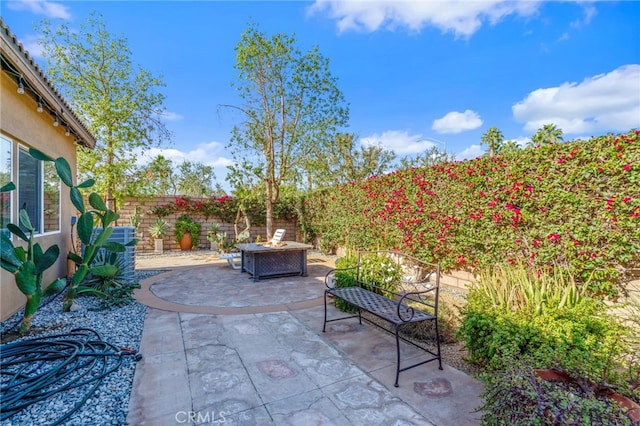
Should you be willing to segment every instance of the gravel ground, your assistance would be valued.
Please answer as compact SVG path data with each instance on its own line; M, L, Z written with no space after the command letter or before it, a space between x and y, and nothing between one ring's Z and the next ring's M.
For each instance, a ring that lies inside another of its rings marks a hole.
M99 309L100 301L92 297L81 297L76 300L78 310L62 313L62 298L58 296L44 301L33 320L30 333L23 337L17 336L16 331L23 312L20 312L1 323L2 343L2 418L0 425L121 425L125 425L129 399L135 368L134 355L115 355L120 348L138 349L147 307L134 301L128 305L104 310ZM28 359L22 364L35 371L30 374L44 377L45 371L60 370L63 361L71 364L66 382L59 374L50 386L58 391L43 401L31 404L8 418L4 418L10 411L10 392L4 388L8 385L7 372L12 368L9 362L10 349L17 344L24 346L27 341L32 343L39 338L46 338L46 342L39 344L37 348L27 347L26 353L33 357L37 351L56 350L55 355L61 355L60 359L40 364ZM62 422L57 423L76 403L81 407ZM86 328L94 331L85 333L86 337L70 331L78 328ZM58 389L65 383L71 383L78 379L78 385L65 390ZM137 273L136 280L140 280L154 274L154 272ZM78 356L72 352L79 347L82 353L93 352L87 356ZM87 374L82 380L89 382L82 385L78 375L81 371ZM115 369L100 380L103 369Z

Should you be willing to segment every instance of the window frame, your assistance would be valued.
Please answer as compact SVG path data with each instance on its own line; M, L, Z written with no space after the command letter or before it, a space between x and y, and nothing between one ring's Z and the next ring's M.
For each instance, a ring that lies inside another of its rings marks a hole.
M6 160L9 170L9 182L15 182L14 141L4 134L0 134L0 152L0 162L4 163ZM14 207L16 202L15 195L15 191L11 191L4 193L3 197L8 197L8 219L7 223L14 223ZM8 145L8 158L4 158L4 148L2 145L6 142ZM5 224L0 223L0 229L12 236L12 234L5 228Z
M37 211L38 217L35 225L33 222L34 227L34 236L42 236L60 233L62 232L62 198L61 183L59 178L57 178L58 191L57 212L57 222L56 229L50 230L46 230L46 225L45 208L46 204L45 199L45 181L46 177L45 172L45 162L34 158L29 152L29 147L23 144L18 143L15 158L16 170L13 172L14 182L17 182L16 187L16 197L15 202L16 204L15 209L18 213L21 207L20 204L24 201L20 199L21 180L20 159L20 155L26 155L32 158L36 162L38 170L36 179L39 179L35 195L37 199Z

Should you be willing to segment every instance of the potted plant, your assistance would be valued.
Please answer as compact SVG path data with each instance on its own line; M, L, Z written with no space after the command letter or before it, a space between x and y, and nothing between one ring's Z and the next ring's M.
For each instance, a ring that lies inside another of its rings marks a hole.
M181 250L185 251L198 247L201 230L201 225L197 223L188 215L181 215L174 224L174 236L176 241L180 246Z
M162 254L163 252L163 239L167 232L168 226L165 220L159 217L149 228L149 233L154 239L154 252Z
M218 239L217 235L219 230L219 228L218 224L214 223L212 223L209 227L209 229L207 233L207 241L208 239L212 247L210 247L212 251L217 251L218 249Z

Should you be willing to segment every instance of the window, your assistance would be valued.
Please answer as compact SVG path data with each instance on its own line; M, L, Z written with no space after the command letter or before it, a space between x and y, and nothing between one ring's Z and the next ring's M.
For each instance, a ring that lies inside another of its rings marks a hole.
M0 136L0 187L1 187L12 181L12 142L4 137ZM7 224L12 222L12 203L11 205L12 196L12 192L4 192L0 194L0 226L1 232L8 232L6 229Z
M20 209L26 208L31 223L36 233L60 231L60 182L53 163L40 161L31 156L26 149L21 148L19 152L18 165L18 205Z

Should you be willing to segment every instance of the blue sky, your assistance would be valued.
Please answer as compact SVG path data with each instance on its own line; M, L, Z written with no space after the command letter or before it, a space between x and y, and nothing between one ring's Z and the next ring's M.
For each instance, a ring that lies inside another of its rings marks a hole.
M217 107L222 104L241 105L231 83L236 80L234 48L249 22L256 22L260 30L270 35L278 33L294 34L302 51L318 45L321 53L330 59L330 70L350 107L349 127L343 130L358 135L360 144L380 144L401 156L417 154L434 145L456 155L459 160L477 157L487 148L480 145L481 135L494 125L508 138L524 143L544 124L553 123L562 129L567 140L640 127L640 43L637 32L640 17L640 1L573 2L547 1L327 1L139 1L5 1L0 5L3 20L35 59L42 63L34 25L44 18L68 21L71 27L84 23L91 10L100 12L110 33L126 37L134 63L163 79L167 126L174 134L173 145L162 153L176 162L187 159L215 166L218 182L224 185L225 167L233 160L227 146L235 117Z

